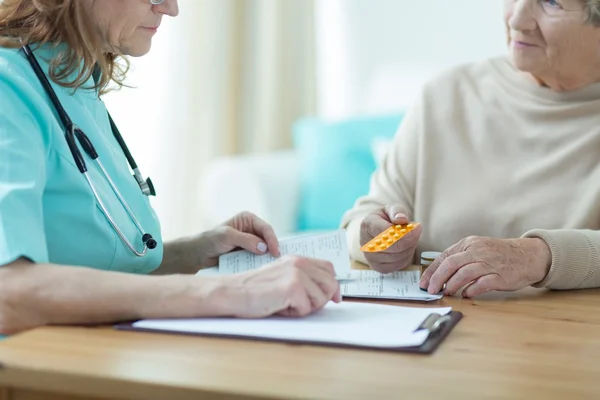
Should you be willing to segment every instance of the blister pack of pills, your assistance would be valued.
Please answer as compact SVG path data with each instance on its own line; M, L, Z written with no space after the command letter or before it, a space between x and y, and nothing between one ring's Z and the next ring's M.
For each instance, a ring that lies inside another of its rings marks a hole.
M384 251L395 243L415 228L419 223L408 223L410 224L396 225L385 230L361 247L361 251L366 252L377 252Z

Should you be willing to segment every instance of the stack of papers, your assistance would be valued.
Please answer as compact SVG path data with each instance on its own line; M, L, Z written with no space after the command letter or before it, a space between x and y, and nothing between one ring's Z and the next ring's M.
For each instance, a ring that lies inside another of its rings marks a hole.
M386 275L370 270L352 270L347 243L346 233L343 229L336 231L290 238L280 241L280 251L282 255L294 255L322 259L329 261L334 265L335 272L340 283L342 296L349 298L389 299L396 300L433 301L443 298L441 294L433 295L420 290L418 285L420 278L420 271L416 270L401 271ZM245 251L237 251L222 255L219 259L219 267L200 271L199 274L233 274L255 269L277 260L271 254L258 255Z

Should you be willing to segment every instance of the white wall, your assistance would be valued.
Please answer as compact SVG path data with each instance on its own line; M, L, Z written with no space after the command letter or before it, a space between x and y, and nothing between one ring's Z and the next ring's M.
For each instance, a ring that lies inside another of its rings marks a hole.
M131 59L132 69L125 82L133 87L109 94L104 99L137 163L143 174L152 178L157 190L157 197L150 198L162 224L163 237L168 240L197 231L196 222L195 186L198 174L196 159L207 160L215 141L209 133L216 130L203 125L205 113L210 112L198 99L201 89L189 90L195 83L193 78L198 74L203 74L206 69L195 57L203 57L212 69L221 67L215 60L197 49L208 50L219 47L219 38L203 34L205 28L219 23L219 15L212 10L213 1L179 0L180 14L176 19L164 17L159 32L153 39L152 51L143 57ZM214 101L205 97L207 103ZM181 209L185 209L186 213L180 213Z
M319 113L324 117L341 118L349 115L393 111L409 105L423 83L434 74L451 65L504 53L506 48L505 33L502 18L502 0L458 0L451 2L447 0L319 0L317 4L317 39L318 51L317 64Z

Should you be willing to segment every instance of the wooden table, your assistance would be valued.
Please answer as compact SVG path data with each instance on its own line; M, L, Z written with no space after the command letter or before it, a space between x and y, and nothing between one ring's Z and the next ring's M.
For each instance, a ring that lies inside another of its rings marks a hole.
M434 355L427 356L209 338L115 331L109 328L41 328L19 335L0 343L0 385L7 387L0 395L1 400L114 399L172 400L187 399L358 399L507 399L533 399L600 398L600 291L549 292L542 290L529 289L517 293L487 295L475 300L445 298L434 305L452 306L466 315Z

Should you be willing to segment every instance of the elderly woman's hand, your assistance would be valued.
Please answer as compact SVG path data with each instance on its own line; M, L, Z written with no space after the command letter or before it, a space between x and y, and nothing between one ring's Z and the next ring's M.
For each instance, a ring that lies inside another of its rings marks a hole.
M235 249L243 249L256 254L264 254L268 252L276 258L280 255L279 248L279 244L275 233L272 227L254 214L247 212L242 212L224 223L215 229L201 234L196 242L196 246L199 248L201 256L200 265L204 267L216 266L218 263L218 257Z
M369 265L372 269L381 273L391 273L408 267L412 262L417 247L421 232L421 226L417 225L414 229L407 234L401 239L384 251L372 253L368 252L364 253L367 261ZM385 230L397 224L405 224L409 223L408 213L401 206L389 205L365 217L361 223L360 234L360 245L362 246L379 234Z
M423 274L420 284L420 288L427 288L429 293L438 293L446 283L445 294L454 295L462 288L467 285L461 296L470 298L489 291L515 291L531 285L544 279L548 272L551 264L551 254L550 250L544 241L536 238L500 239L481 237L467 237L448 249L431 264Z

